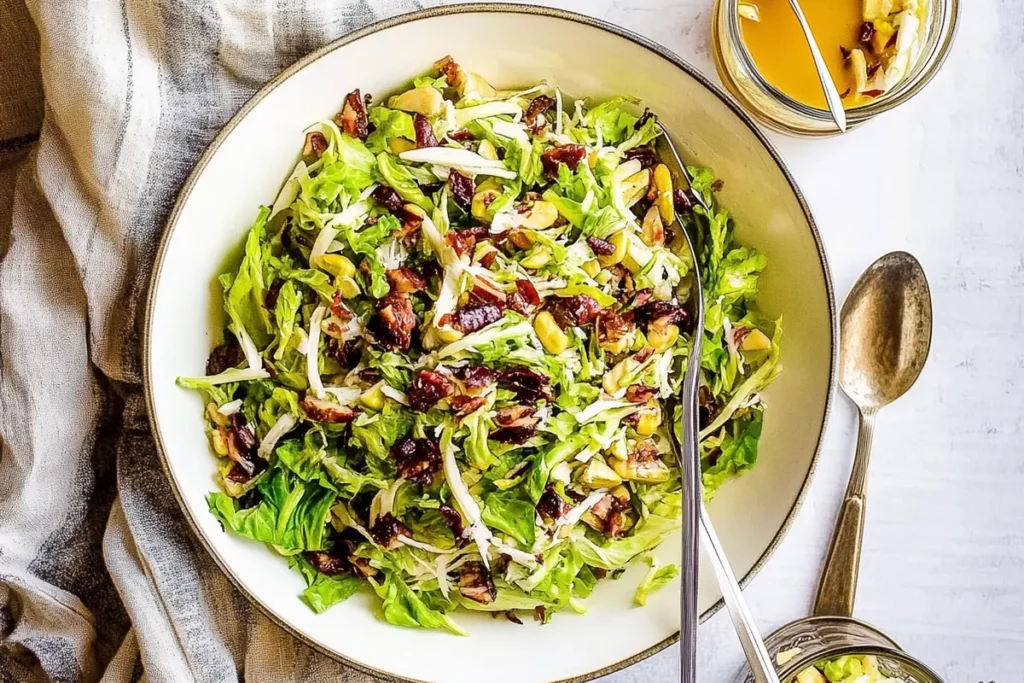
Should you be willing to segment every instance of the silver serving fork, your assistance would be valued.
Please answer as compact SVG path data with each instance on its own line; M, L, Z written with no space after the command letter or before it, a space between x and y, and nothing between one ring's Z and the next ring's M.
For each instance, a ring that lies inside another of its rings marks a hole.
M705 302L698 255L699 236L694 225L688 227L677 215L676 219L692 256L694 285L690 295L693 312L693 344L676 405L671 412L681 423L681 438L673 425L670 431L681 471L683 501L682 526L680 656L681 662L680 683L696 683L696 634L698 622L697 601L699 556L698 527L740 642L757 683L779 683L775 669L726 557L704 504L700 475L700 462L697 419L698 413L698 392L703 335ZM658 121L662 134L658 138L669 151L678 173L692 189L694 178L682 160L666 128ZM692 192L694 199L706 212L711 209L699 192Z

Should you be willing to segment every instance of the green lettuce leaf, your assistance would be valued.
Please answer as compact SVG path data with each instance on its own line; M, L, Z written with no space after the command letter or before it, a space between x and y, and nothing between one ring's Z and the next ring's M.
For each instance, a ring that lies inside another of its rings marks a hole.
M649 516L639 521L629 536L618 539L607 540L599 545L586 537L581 537L574 540L574 545L582 558L589 565L607 570L616 570L624 568L640 554L658 545L666 535L679 529L681 525L681 494L677 492L665 496L651 511Z
M659 567L657 561L652 558L650 569L636 589L635 598L636 605L645 606L650 595L666 585L679 574L679 566L674 564Z
M381 152L377 157L378 169L383 182L396 191L404 201L413 203L428 212L432 212L434 208L433 204L422 191L411 171L405 166L399 163L397 158L385 152Z
M464 629L442 612L430 607L421 595L410 588L403 580L393 573L389 573L380 585L371 580L375 590L383 602L382 613L385 621L394 625L413 628L444 629L456 635L467 635Z
M284 282L279 291L274 313L277 330L277 347L274 353L274 358L280 360L283 356L296 326L296 317L301 306L302 301L293 281L289 279Z
M242 262L234 275L226 274L220 278L225 290L225 308L234 326L245 330L260 349L269 343L272 337L272 325L267 311L264 307L266 291L263 275L263 241L266 223L269 216L269 207L261 207L254 223L247 234Z
M392 138L401 137L414 142L416 138L412 115L405 112L381 106L369 108L368 114L369 122L375 126L374 132L369 135L366 141L367 148L374 154L378 154L387 150L388 143Z
M335 492L314 482L305 482L290 472L276 467L258 485L262 498L259 504L250 508L239 508L235 500L223 493L211 493L208 498L211 511L225 527L240 535L285 549L297 551L320 550L324 548L325 531L330 509L335 497Z
M482 519L487 526L507 534L527 548L532 547L535 540L535 508L533 503L523 497L515 490L494 492L485 497L482 512Z

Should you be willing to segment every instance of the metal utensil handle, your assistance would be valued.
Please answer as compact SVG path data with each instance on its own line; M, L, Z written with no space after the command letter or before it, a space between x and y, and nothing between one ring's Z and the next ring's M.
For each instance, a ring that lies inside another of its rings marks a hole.
M807 41L824 94L830 112L837 126L841 132L845 132L847 128L847 121L842 99L828 70L806 18L797 0L789 0L792 9L799 23Z
M856 595L865 517L867 475L874 428L875 410L860 410L858 441L853 468L847 490L837 518L824 568L820 580L813 612L814 616L852 616Z
M700 333L697 333L680 392L680 407L679 416L682 420L682 437L678 454L681 471L684 501L682 513L682 562L680 600L681 618L680 631L681 656L680 682L685 683L696 683L696 652L698 573L699 566L698 539L698 509L692 502L701 496L699 462L697 420L697 390L699 382L699 362L693 362L700 357Z
M756 683L779 683L779 679L763 641L758 630L712 524L705 505L701 501L700 512L700 520L701 536L723 594L725 603Z

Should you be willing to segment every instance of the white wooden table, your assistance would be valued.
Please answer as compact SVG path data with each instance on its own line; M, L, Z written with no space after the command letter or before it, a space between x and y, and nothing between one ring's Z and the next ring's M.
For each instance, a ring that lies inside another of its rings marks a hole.
M908 249L922 261L931 283L936 320L930 361L914 390L880 415L875 438L867 526L856 614L880 627L953 683L1024 682L1024 289L1024 4L1016 0L965 0L958 40L943 71L917 99L841 139L807 141L773 136L808 198L827 246L839 298L844 296L863 269L884 252ZM844 398L838 396L818 471L802 510L780 549L745 592L764 632L807 614L835 514L853 458L855 415ZM542 3L596 16L656 39L717 80L710 51L711 0L565 0ZM730 681L741 665L741 653L724 611L700 628L700 681ZM674 680L678 675L675 648L604 680L620 683Z

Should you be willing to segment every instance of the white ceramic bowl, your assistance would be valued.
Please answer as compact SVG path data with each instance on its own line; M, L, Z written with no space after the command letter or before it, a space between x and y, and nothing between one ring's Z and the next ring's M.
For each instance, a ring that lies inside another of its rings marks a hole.
M620 94L636 96L658 113L690 161L712 166L726 183L720 198L736 217L738 238L767 252L769 260L759 304L769 316L785 316L784 372L764 395L768 406L758 467L720 492L710 509L737 575L749 579L774 549L794 515L812 473L829 408L835 360L835 308L826 256L809 212L787 170L764 136L727 96L672 53L640 37L589 18L531 6L454 6L396 18L346 36L289 68L248 102L211 144L187 182L172 213L158 256L148 307L145 344L147 390L152 424L166 470L189 522L221 568L250 600L290 632L319 650L379 676L444 682L586 680L621 668L672 644L678 635L678 583L662 591L648 608L632 607L632 593L643 570L635 567L622 581L604 583L589 600L587 615L560 614L544 627L460 614L458 618L471 634L468 640L437 632L396 628L374 618L369 596L360 596L316 616L298 598L302 578L262 545L224 533L204 499L214 487L215 464L204 437L201 398L174 385L176 375L198 376L221 328L215 278L238 250L258 206L272 201L296 160L306 125L334 114L350 89L382 94L397 88L446 54L504 88L550 79L568 93L599 98ZM705 618L718 606L721 596L707 567L702 573L699 602ZM679 551L678 540L667 542L659 553L670 562Z

